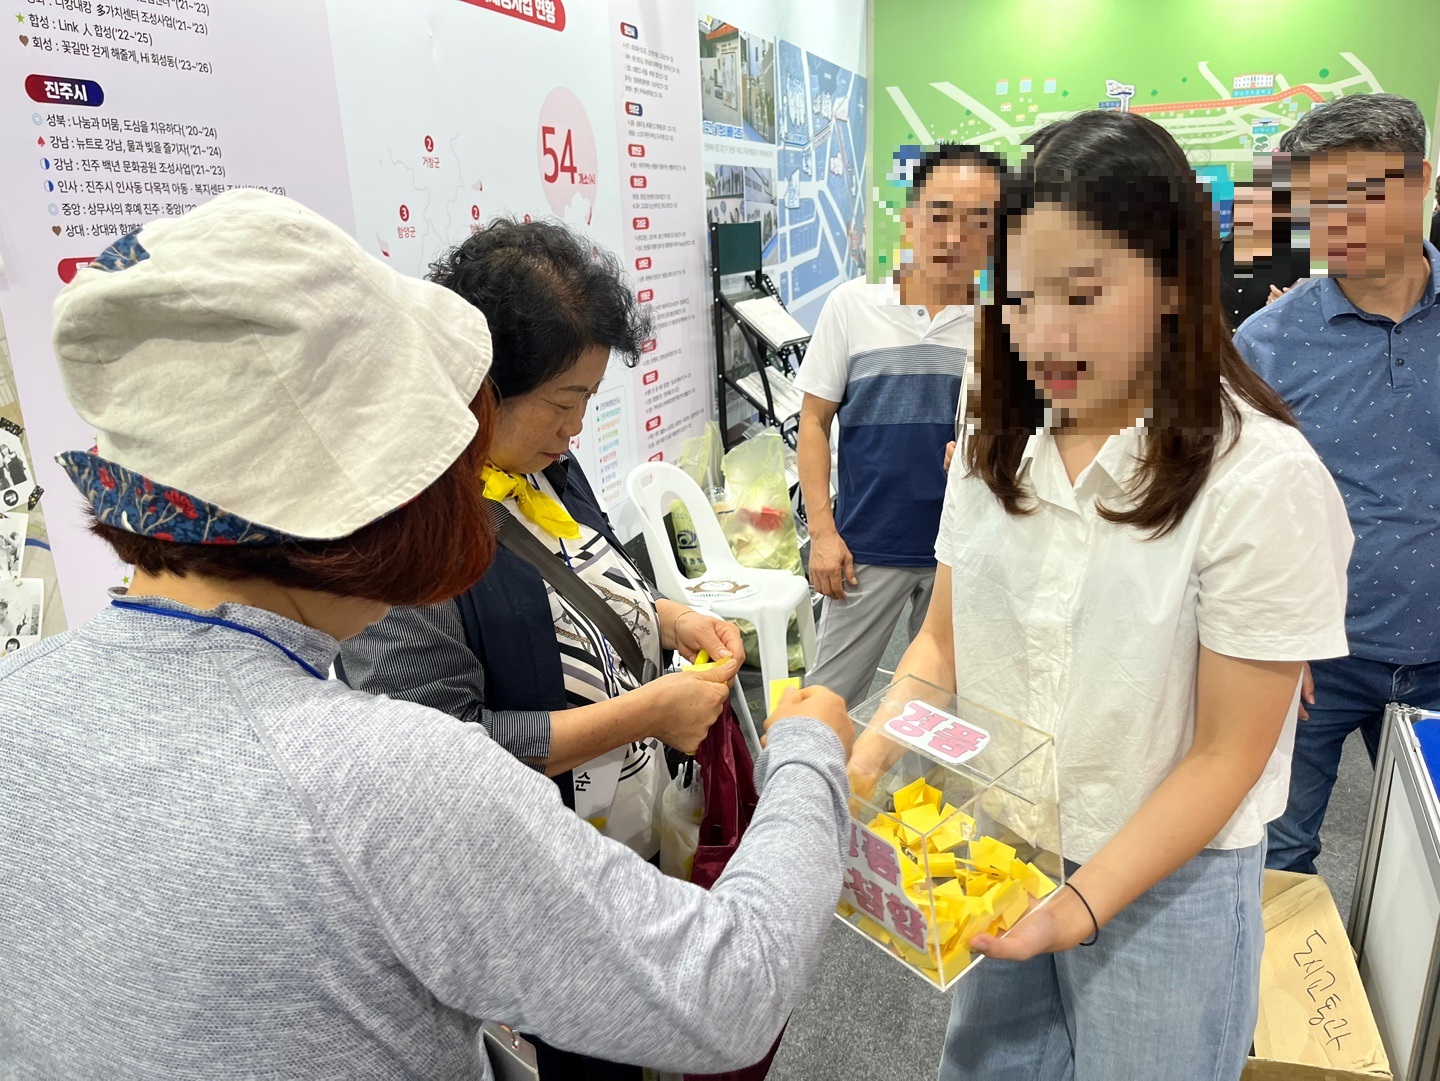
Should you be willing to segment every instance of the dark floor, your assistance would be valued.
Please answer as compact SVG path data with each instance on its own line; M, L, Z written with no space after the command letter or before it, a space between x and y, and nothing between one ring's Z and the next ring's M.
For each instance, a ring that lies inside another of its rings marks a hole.
M772 1081L924 1081L937 1074L950 999L836 922L830 934L822 962L809 995L795 1013L769 1076ZM1325 849L1318 863L1333 893L1343 920L1347 917L1368 809L1372 770L1358 735L1348 741L1322 836ZM904 639L898 631L882 665L892 670L904 650ZM888 681L888 671L876 679Z

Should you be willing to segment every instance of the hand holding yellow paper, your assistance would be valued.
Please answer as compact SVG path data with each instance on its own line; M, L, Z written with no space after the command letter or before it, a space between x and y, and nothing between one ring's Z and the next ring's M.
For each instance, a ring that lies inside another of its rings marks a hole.
M770 681L768 692L768 711L773 712L777 706L780 699L786 690L792 688L799 690L802 685L801 677L788 677Z
M719 667L722 662L715 661L710 658L705 650L701 649L697 653L693 662L687 662L682 659L681 664L682 670L693 672L703 672Z

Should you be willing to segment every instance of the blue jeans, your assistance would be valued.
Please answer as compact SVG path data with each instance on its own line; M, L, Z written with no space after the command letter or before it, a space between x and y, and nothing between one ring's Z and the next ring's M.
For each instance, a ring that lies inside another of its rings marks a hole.
M1427 709L1440 709L1440 662L1408 667L1352 656L1311 663L1315 704L1306 706L1310 719L1298 722L1286 812L1269 826L1267 863L1271 868L1315 874L1315 859L1321 851L1319 834L1336 776L1345 739L1358 727L1373 764L1377 752L1385 706L1392 701Z
M1264 844L1237 850L1206 850L1137 899L1102 929L1096 944L1021 962L986 960L958 983L938 1079L945 1081L1238 1081L1248 1056L1257 1020L1259 972L1264 936L1261 908Z

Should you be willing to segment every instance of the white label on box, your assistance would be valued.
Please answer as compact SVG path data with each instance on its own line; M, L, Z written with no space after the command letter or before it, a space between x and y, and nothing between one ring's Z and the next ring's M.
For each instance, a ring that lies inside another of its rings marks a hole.
M927 925L922 911L906 895L902 887L898 852L896 847L853 819L850 823L850 838L845 879L840 899L918 950L927 950Z
M947 762L959 764L981 752L988 744L990 737L989 733L950 714L922 702L912 700L907 703L900 714L885 723L884 730L890 735Z

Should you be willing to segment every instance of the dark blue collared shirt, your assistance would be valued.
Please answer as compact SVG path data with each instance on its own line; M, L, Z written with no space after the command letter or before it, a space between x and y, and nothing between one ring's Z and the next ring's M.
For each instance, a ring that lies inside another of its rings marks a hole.
M1419 301L1400 322L1356 309L1332 278L1311 278L1248 319L1235 334L1235 344L1252 366L1290 404L1310 441L1334 477L1346 504L1356 539L1349 568L1348 638L1353 655L1394 664L1422 664L1440 660L1440 303L1440 251L1424 243L1432 274Z

